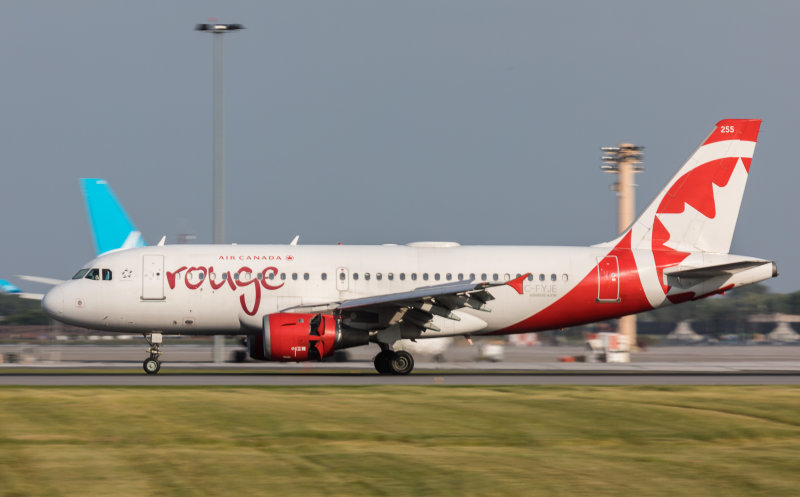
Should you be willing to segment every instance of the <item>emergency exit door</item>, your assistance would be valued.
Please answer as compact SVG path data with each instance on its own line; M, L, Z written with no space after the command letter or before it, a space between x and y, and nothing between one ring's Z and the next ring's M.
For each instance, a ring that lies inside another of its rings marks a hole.
M598 256L598 263L597 267L598 275L598 291L597 302L619 302L620 288L618 260L616 256L607 256L602 258Z
M159 255L145 255L143 259L142 284L142 300L165 300L164 289L164 269L163 256Z

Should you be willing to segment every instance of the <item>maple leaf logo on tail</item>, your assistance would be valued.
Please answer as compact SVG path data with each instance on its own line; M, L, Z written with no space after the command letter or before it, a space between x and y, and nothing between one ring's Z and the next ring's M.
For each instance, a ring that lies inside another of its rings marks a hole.
M759 119L729 119L718 122L710 134L631 227L631 248L636 250L637 267L651 269L641 273L642 284L648 291L648 298L654 306L664 299L669 289L663 281L663 269L677 265L692 253L701 252L726 254L729 250L761 123ZM662 289L658 293L653 288Z

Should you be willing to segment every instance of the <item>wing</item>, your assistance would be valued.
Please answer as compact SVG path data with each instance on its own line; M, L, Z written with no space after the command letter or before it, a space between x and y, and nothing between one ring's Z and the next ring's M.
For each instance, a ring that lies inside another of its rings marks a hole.
M475 283L474 280L421 287L410 291L351 299L324 304L297 306L281 310L284 312L330 312L342 317L350 327L368 330L380 329L403 323L412 325L421 330L441 331L432 321L435 315L458 322L462 319L452 311L465 308L488 312L492 311L487 303L495 298L488 290L493 287L509 286L519 293L523 294L523 282L530 272L517 278L503 283Z

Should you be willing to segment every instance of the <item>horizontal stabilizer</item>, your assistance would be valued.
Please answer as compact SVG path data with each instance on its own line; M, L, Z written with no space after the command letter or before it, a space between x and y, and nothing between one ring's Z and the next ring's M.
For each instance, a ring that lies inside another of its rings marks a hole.
M746 273L752 270L759 274L763 280L770 272L772 277L777 276L777 267L774 262L761 260L747 260L708 266L696 268L682 269L678 267L664 270L664 284L673 287L686 289L701 285L710 285L717 288L723 282L735 282L747 278Z
M665 270L665 274L670 277L686 278L691 279L706 279L721 276L731 275L748 269L766 264L772 264L772 262L766 261L740 261L732 263L688 269L682 269L676 268L672 270L669 269Z
M24 275L18 275L17 277L23 280L46 285L54 286L62 283L65 281L59 279L44 277Z

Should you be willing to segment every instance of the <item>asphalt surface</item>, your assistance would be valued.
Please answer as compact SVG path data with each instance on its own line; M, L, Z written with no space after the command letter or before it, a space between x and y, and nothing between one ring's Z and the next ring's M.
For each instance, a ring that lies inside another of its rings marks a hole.
M401 377L370 374L177 374L149 376L143 374L88 374L52 375L44 374L0 375L0 385L12 386L355 386L378 385L423 385L454 386L463 385L486 386L519 385L793 385L800 384L800 375L750 374L684 374L680 375L648 374L534 374L526 373L504 374L441 374L419 373Z
M453 346L445 352L445 362L434 362L430 356L418 353L415 371L409 376L388 376L375 373L371 359L377 351L377 347L363 347L348 351L350 358L348 362L302 363L268 363L254 362L215 364L210 361L210 346L173 342L166 347L161 374L148 376L140 368L145 355L143 342L123 345L0 345L0 358L15 353L20 364L0 364L0 385L39 385L66 386L70 385L143 386L205 386L414 385L542 385L565 384L590 385L718 385L800 384L800 346L692 346L658 347L632 354L631 363L604 363L562 362L563 358L583 354L581 347L504 347L502 362L477 361L481 350L475 347ZM231 355L235 347L228 347Z

